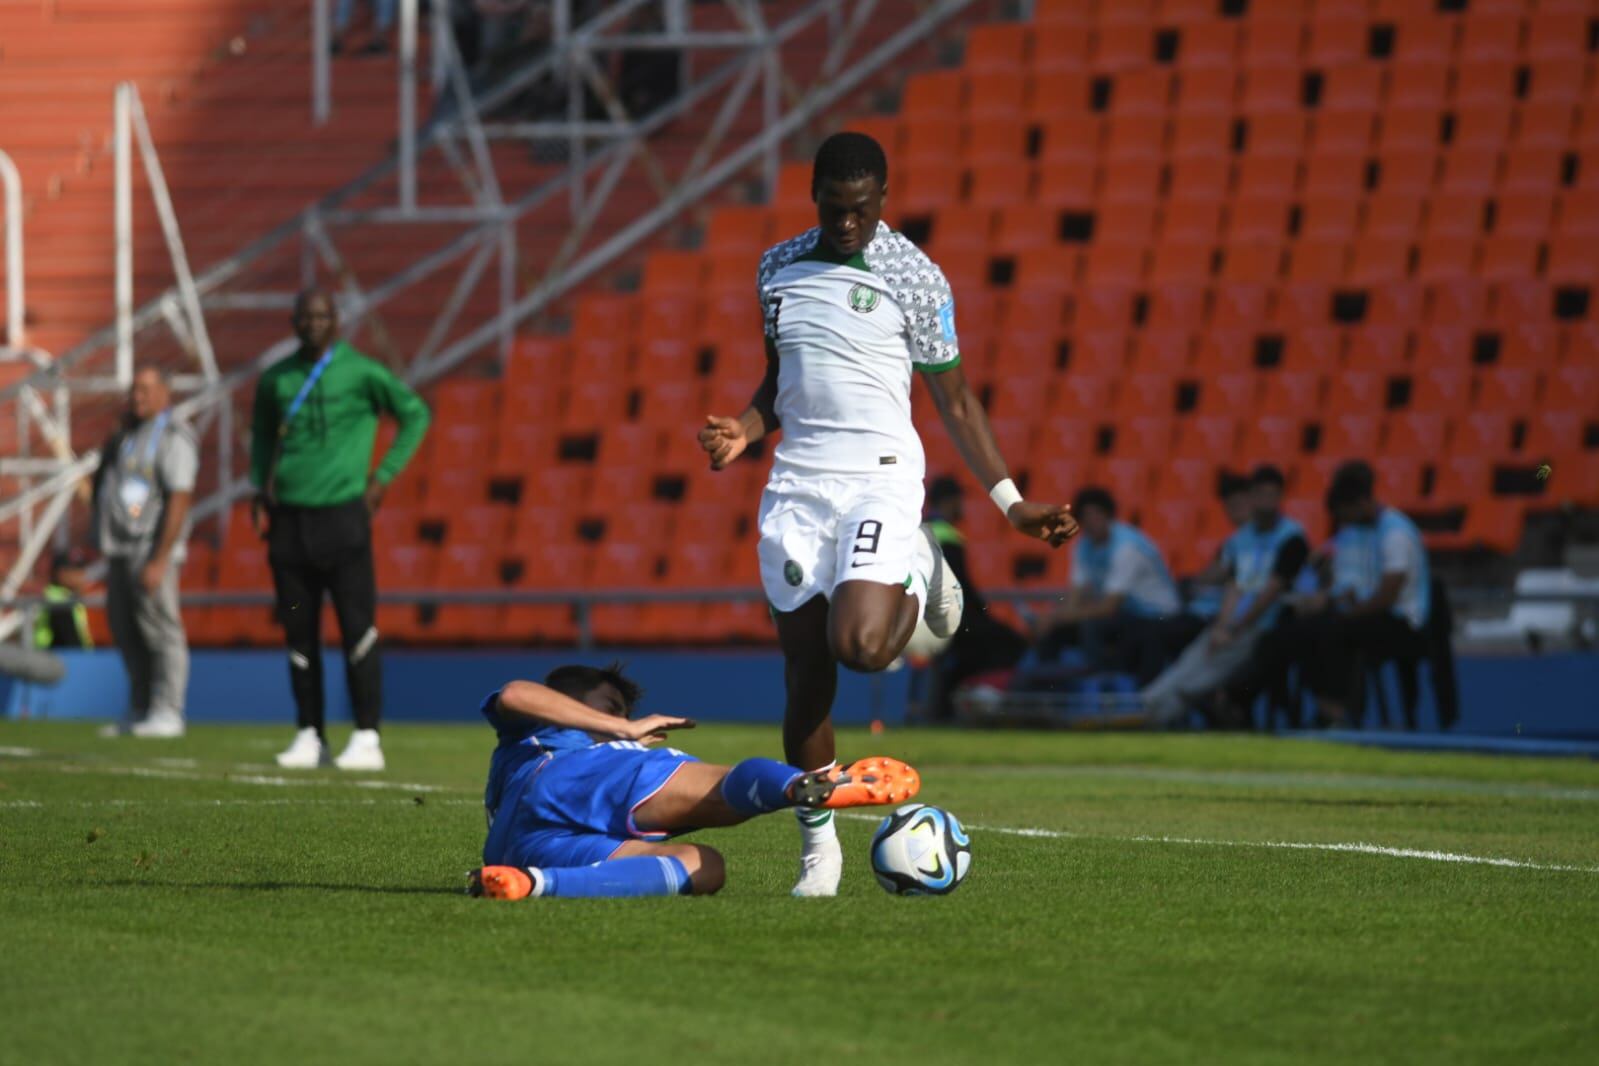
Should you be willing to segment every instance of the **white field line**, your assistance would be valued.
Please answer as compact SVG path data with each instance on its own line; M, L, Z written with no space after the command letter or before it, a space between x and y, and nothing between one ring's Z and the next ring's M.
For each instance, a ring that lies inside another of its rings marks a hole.
M112 799L69 801L0 800L0 810L15 809L95 809L99 808L172 807L310 807L314 806L337 807L392 807L413 806L402 797L384 798L350 796L344 799L316 798L279 799L259 797L227 799L156 798L152 799ZM428 805L481 807L481 800L471 799L442 798L428 801Z
M293 777L224 772L222 776L158 767L87 764L63 764L53 768L57 772L67 774L124 776L228 784L239 784L280 787L350 787L371 790L397 791L411 793L431 793L462 792L467 790L429 784L366 779L350 780L316 777Z
M20 758L29 758L37 756L41 754L40 750L22 747L0 746L0 756L4 756Z
M1386 846L1363 842L1321 842L1251 841L1145 835L1109 836L1027 827L1006 827L967 824L966 828L973 832L1056 840L1099 840L1112 842L1315 851L1362 854L1439 862L1547 871L1599 874L1599 866L1583 866L1543 863L1499 857L1472 855L1440 851ZM843 816L854 820L879 821L881 816L862 814L847 814Z

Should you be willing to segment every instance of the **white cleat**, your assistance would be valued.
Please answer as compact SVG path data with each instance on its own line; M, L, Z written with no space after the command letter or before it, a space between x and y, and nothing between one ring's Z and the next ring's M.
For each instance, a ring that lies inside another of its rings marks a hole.
M279 767L290 769L314 769L331 765L331 759L326 745L318 735L314 728L306 727L296 733L294 740L288 748L276 756L276 762Z
M344 750L333 762L339 769L349 771L381 771L385 769L385 760L381 747L378 730L369 729L357 729L352 734Z
M931 575L923 617L928 628L935 637L946 638L953 636L961 621L964 603L964 593L961 584L947 563L930 527L924 524L921 528L922 540L918 547L918 555L931 564L928 571Z
M186 724L182 715L171 711L153 713L142 721L131 724L127 731L129 736L145 739L172 739L184 737L186 730Z
M790 893L796 897L832 897L837 895L843 869L842 850L837 840L833 839L808 850L802 854L800 876Z

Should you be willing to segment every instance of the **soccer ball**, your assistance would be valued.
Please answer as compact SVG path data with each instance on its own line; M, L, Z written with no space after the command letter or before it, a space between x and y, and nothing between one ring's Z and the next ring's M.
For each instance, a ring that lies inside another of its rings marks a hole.
M952 637L939 637L933 634L925 620L919 618L911 636L902 652L908 658L916 660L928 660L942 652L951 642Z
M871 851L872 866L878 881L887 892L899 895L948 894L959 886L969 871L971 856L968 836L955 816L940 808L922 804L909 804L899 808L883 820L874 836Z

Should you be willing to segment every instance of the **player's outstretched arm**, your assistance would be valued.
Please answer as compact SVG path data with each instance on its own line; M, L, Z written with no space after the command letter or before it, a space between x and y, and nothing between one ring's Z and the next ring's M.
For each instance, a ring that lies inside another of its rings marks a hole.
M981 403L969 385L960 366L956 365L945 370L921 375L927 382L944 426L971 471L988 490L997 503L1001 503L1013 528L1058 547L1078 531L1068 505L1054 505L1025 501L1016 493Z
M710 457L713 470L722 470L755 442L780 427L774 408L777 392L778 358L774 343L769 338L766 342L767 362L766 371L746 410L737 417L708 415L698 434L700 444Z
M499 694L499 705L503 710L535 719L553 726L575 729L594 734L649 743L662 739L667 731L694 727L696 723L691 719L676 716L650 715L634 720L626 719L597 710L536 682L519 680L508 683Z

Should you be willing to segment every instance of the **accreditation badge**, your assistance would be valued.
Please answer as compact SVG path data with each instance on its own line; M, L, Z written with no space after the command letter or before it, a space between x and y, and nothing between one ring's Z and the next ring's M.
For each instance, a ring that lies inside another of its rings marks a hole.
M122 479L120 487L120 502L130 518L137 520L148 502L151 494L150 482L141 476L129 474Z

